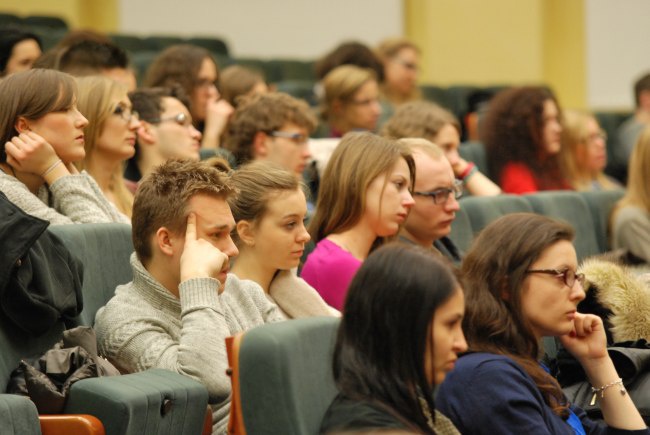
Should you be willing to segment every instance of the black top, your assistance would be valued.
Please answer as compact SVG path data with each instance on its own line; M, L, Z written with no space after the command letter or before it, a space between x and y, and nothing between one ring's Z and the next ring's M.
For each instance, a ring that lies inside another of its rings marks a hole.
M335 433L339 431L349 431L376 428L393 428L403 430L410 430L407 426L396 417L391 414L380 406L366 401L361 401L353 400L339 394L334 400L328 409L323 419L320 430L322 434Z

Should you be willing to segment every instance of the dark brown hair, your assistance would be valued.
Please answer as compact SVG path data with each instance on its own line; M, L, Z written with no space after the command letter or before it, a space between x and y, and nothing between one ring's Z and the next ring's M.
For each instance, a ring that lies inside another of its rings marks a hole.
M564 418L568 415L566 401L558 382L541 367L538 361L541 349L528 320L523 316L521 296L526 272L547 248L560 241L573 239L574 231L570 225L544 216L530 213L513 213L500 218L483 229L472 245L462 264L461 271L465 288L466 312L463 327L470 351L487 352L509 356L519 364L532 378L542 394L547 405L551 407L554 413Z

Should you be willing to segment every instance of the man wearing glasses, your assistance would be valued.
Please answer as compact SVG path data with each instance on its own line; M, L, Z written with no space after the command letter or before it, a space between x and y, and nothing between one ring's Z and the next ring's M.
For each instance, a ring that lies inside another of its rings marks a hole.
M407 138L399 140L411 148L416 168L416 177L413 192L414 204L400 233L401 240L435 250L455 264L460 263L462 259L460 251L448 237L455 217L455 212L460 209L458 200L462 193L462 182L455 179L453 170L442 149L436 145L424 139Z
M229 124L225 145L234 155L238 165L254 160L271 160L300 178L311 156L308 144L309 136L316 127L316 120L307 103L284 93L271 93L252 96L240 102Z
M188 107L189 103L181 88L143 88L129 94L133 106L133 110L139 113L142 126L138 130L136 149L136 154L127 163L125 177L131 182L127 184L134 193L140 179L150 173L158 166L173 158L187 160L198 161L201 137L201 133L193 126L191 116Z

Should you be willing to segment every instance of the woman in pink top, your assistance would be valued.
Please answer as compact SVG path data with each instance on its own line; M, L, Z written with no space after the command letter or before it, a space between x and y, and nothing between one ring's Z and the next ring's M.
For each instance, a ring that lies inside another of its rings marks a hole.
M338 310L342 308L350 281L371 250L387 238L396 235L414 202L411 193L415 172L413 160L410 150L397 142L368 133L348 133L342 140L333 153L324 172L318 196L317 208L309 228L312 237L317 243L315 250L309 255L300 275L318 291L326 302Z

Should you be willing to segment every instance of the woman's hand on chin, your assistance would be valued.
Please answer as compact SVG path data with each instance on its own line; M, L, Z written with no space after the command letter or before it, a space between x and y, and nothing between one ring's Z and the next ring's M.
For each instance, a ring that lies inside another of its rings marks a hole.
M559 337L562 344L583 366L593 364L597 364L605 359L610 359L607 350L607 341L603 323L600 317L590 314L575 313L573 330L568 334Z

